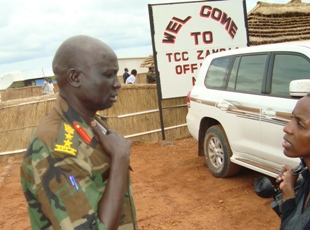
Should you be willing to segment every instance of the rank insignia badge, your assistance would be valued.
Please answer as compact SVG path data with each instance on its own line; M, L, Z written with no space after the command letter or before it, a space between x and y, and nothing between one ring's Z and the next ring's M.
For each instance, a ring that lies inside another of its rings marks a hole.
M66 123L62 123L59 135L57 139L56 144L54 150L58 152L62 152L73 156L76 156L77 152L78 141L77 134L74 129L73 127Z

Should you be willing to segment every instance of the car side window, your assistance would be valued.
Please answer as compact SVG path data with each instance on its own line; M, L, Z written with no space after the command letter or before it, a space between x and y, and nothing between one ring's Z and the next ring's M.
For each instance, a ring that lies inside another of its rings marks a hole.
M254 55L250 55L242 56L241 58L237 76L236 89L236 91L251 93L256 94L261 94L262 84L263 79L265 71L266 64L267 58L267 54L258 54Z
M231 91L235 90L236 77L237 77L238 70L240 59L240 57L236 57L231 71L228 84L227 89L228 90L233 90Z
M271 91L271 95L290 98L289 85L292 80L305 79L310 79L310 64L309 60L304 57L299 55L289 54L276 54L274 59L274 63L272 76Z
M231 65L231 63L234 57L232 56L228 56L230 57L224 57L218 58L213 60L210 65L206 75L205 82L206 87L210 88L219 89L224 89L226 86L227 75L228 75Z

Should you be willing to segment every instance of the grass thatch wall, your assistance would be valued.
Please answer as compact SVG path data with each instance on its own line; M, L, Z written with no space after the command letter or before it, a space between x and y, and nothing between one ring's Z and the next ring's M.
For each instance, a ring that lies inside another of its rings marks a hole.
M134 141L149 142L157 141L162 139L159 112L154 110L158 110L158 105L156 85L138 84L133 85L122 85L118 98L118 102L110 109L101 112L101 114L107 117L111 127L116 130L127 138ZM35 128L46 112L53 107L56 95L43 95L0 102L0 115L1 119L0 124L0 153L14 151L27 148L31 136ZM165 131L166 140L172 140L188 136L190 134L185 126L187 109L186 105L186 98L171 99L162 101L164 126L169 129ZM41 87L31 87L33 92L37 90L40 92ZM142 114L133 115L133 113L139 113L140 111ZM180 127L174 128L172 127L180 125ZM145 132L151 132L148 134L142 134Z
M41 96L42 94L42 87L40 86L29 86L27 87L15 88L11 88L4 90L0 90L1 99L0 101L7 101L16 99L20 99L38 96ZM58 91L58 85L56 84L54 84L54 89L57 94Z
M0 138L1 139L0 146L0 152L12 151L26 148L32 133L37 125L39 121L54 104L55 95L47 96L42 96L34 97L23 99L18 99L2 102L0 102L0 115L1 119ZM54 100L49 100L52 98Z
M29 86L31 87L11 88L4 90L0 90L0 101L6 101L16 99L26 98L35 96L39 96L42 95L42 88L37 86ZM141 74L137 74L136 81L137 84L146 84L146 73L139 73ZM123 84L123 78L122 76L118 76L118 78L121 84ZM54 89L57 94L58 91L58 85L56 84L54 84Z

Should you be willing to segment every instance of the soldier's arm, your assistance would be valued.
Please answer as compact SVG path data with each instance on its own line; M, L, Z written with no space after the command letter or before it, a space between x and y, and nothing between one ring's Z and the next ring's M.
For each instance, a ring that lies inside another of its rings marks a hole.
M28 204L28 208L32 226L32 229L47 229L52 226L56 229L105 229L105 227L98 217L96 211L98 199L104 186L102 180L102 173L94 173L91 178L85 169L79 166L85 166L88 164L82 160L75 157L67 151L67 153L55 151L36 139L28 150L22 168L23 188ZM32 157L36 161L31 161Z
M107 135L104 135L96 123L92 121L91 125L96 135L98 136L100 144L102 148L106 153L110 155L111 159L110 170L108 182L103 195L99 202L98 213L100 219L107 227L107 229L117 229L122 212L125 192L128 185L128 179L130 155L131 142L126 140L123 136L119 134L112 130L108 131Z

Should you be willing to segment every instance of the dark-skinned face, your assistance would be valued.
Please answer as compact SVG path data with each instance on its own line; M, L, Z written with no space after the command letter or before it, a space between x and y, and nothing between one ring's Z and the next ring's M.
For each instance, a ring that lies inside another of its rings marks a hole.
M93 61L93 63L86 67L82 69L79 78L81 82L79 93L79 100L83 103L83 107L89 111L96 111L106 109L112 107L113 103L117 101L118 90L121 86L117 76L118 69L119 69L116 55L111 51L106 51L104 56L98 59Z
M284 149L284 154L289 157L299 157L310 158L310 97L302 97L297 103L292 113L292 119L283 129L285 133L284 137L284 141L282 145Z

